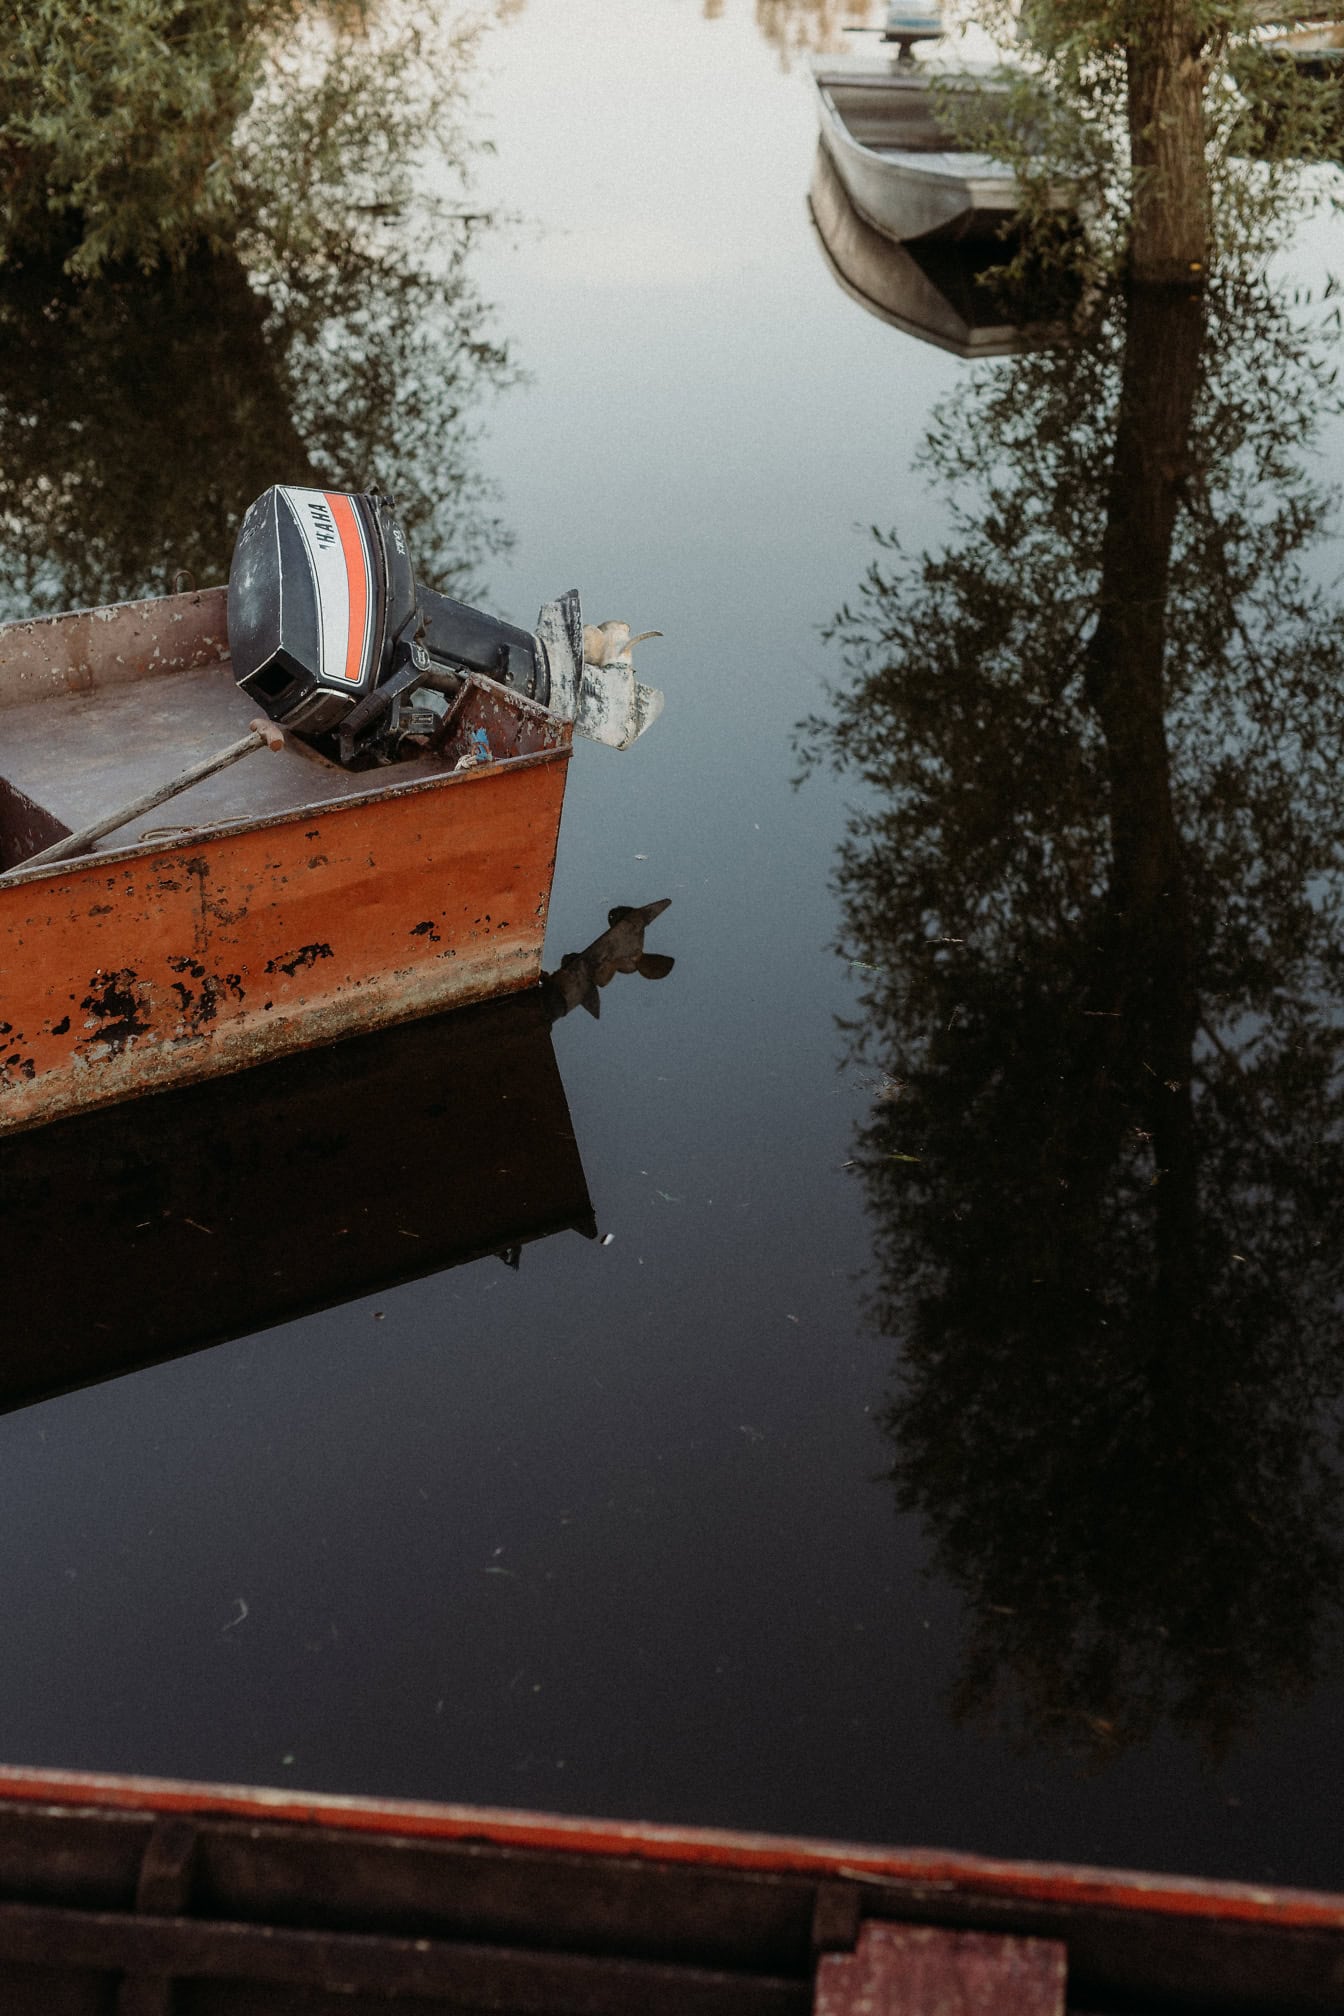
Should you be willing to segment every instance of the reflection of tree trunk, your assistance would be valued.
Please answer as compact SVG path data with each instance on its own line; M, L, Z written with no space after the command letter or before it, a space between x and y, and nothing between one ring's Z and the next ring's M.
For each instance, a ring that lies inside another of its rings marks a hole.
M1113 924L1106 984L1117 1022L1118 1063L1145 1085L1160 1181L1157 1203L1158 1264L1172 1315L1187 1305L1195 1232L1195 1171L1190 1076L1197 1007L1192 970L1190 919L1165 732L1163 667L1172 540L1200 368L1204 305L1198 292L1132 287L1128 302L1122 387L1103 545L1099 618L1089 649L1088 690L1101 724L1108 757L1112 859L1110 902Z
M1141 20L1128 49L1128 108L1131 160L1135 175L1131 233L1130 270L1140 283L1183 280L1203 269L1208 253L1210 206L1203 110L1205 71L1195 0L1142 0Z

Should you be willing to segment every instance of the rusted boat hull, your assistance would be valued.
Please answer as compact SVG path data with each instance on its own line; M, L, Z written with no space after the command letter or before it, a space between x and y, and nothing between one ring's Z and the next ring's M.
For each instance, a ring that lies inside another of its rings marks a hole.
M222 817L219 786L199 786L201 811L185 798L187 832L148 826L121 845L45 869L11 872L0 883L0 1131L204 1076L238 1070L267 1057L528 986L538 979L572 729L487 680L474 680L460 730L486 729L496 760L465 772L424 763L354 779L296 756L254 757L236 771L236 817ZM149 604L119 612L100 630L90 613L0 639L0 778L10 746L31 765L5 786L10 861L76 823L88 792L75 771L59 813L40 779L49 741L67 734L76 748L101 718L110 766L122 752L106 725L139 678L150 728L169 719L168 700L189 680L186 708L247 709L221 659L212 598L177 597L159 606L204 605L174 630ZM157 761L186 746L162 729ZM274 763L290 765L280 797Z
M975 2008L1031 2016L1043 2011L1337 2011L1344 1954L1344 1897L1108 1870L982 1860L971 1856L435 1805L11 1769L0 1773L0 1996L7 2015L82 2016L94 2011L263 2016L397 2009L527 2011L536 2016L805 2016Z

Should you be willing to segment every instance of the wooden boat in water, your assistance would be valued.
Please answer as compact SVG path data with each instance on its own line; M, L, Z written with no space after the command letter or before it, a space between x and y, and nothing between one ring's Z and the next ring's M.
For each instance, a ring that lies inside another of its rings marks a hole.
M1011 319L999 294L983 284L986 269L1003 263L1003 247L966 241L935 241L913 248L898 244L869 225L853 206L827 148L819 142L809 197L809 210L825 258L838 285L872 315L911 336L965 359L1014 355L1060 339L1064 328L1055 302L1038 315Z
M223 589L0 626L0 1131L19 1127L529 985L538 980L572 733L571 722L485 676L465 673L454 733L440 748L388 767L347 770L291 736L120 827L91 853L25 867L30 856L245 733L256 705L237 686L229 662Z
M580 2016L935 2016L953 2009L1016 2016L1194 2011L1289 2016L1338 2010L1344 1969L1344 1897L1258 1886L727 1832L394 1801L9 1768L0 1772L0 2007L16 2016L369 2016L384 2010Z
M813 67L820 108L820 137L857 212L874 230L897 242L976 242L997 238L1012 226L1022 209L1022 192L1013 168L990 154L965 148L947 127L946 114L960 100L978 101L996 88L992 80L967 73L946 80L950 98L936 107L930 86L935 73L911 62L825 62ZM1063 209L1069 196L1061 189L1055 199Z

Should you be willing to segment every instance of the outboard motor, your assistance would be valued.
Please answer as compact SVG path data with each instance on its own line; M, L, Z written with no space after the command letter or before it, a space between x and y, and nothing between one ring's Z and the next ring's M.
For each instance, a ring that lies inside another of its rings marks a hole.
M465 670L483 674L546 706L574 697L583 682L583 629L577 594L572 590L542 612L547 636L527 632L444 596L418 588L393 500L379 492L355 493L275 485L249 506L236 541L228 588L228 635L237 682L274 720L306 737L333 736L342 763L388 754L409 725L402 708L418 690L454 692Z
M898 59L903 63L912 62L912 46L917 42L943 39L946 30L938 0L890 0L887 10L882 33L883 41L898 44Z

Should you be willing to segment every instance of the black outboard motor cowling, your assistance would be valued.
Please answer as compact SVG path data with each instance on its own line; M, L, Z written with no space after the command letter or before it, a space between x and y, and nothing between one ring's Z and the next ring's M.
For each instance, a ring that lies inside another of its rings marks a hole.
M479 672L547 705L551 684L546 652L540 638L449 598L418 589L393 501L377 491L359 494L275 485L248 507L235 546L228 587L228 635L236 679L273 719L307 737L339 733L339 756L348 763L376 743L395 722L400 696L464 670Z

